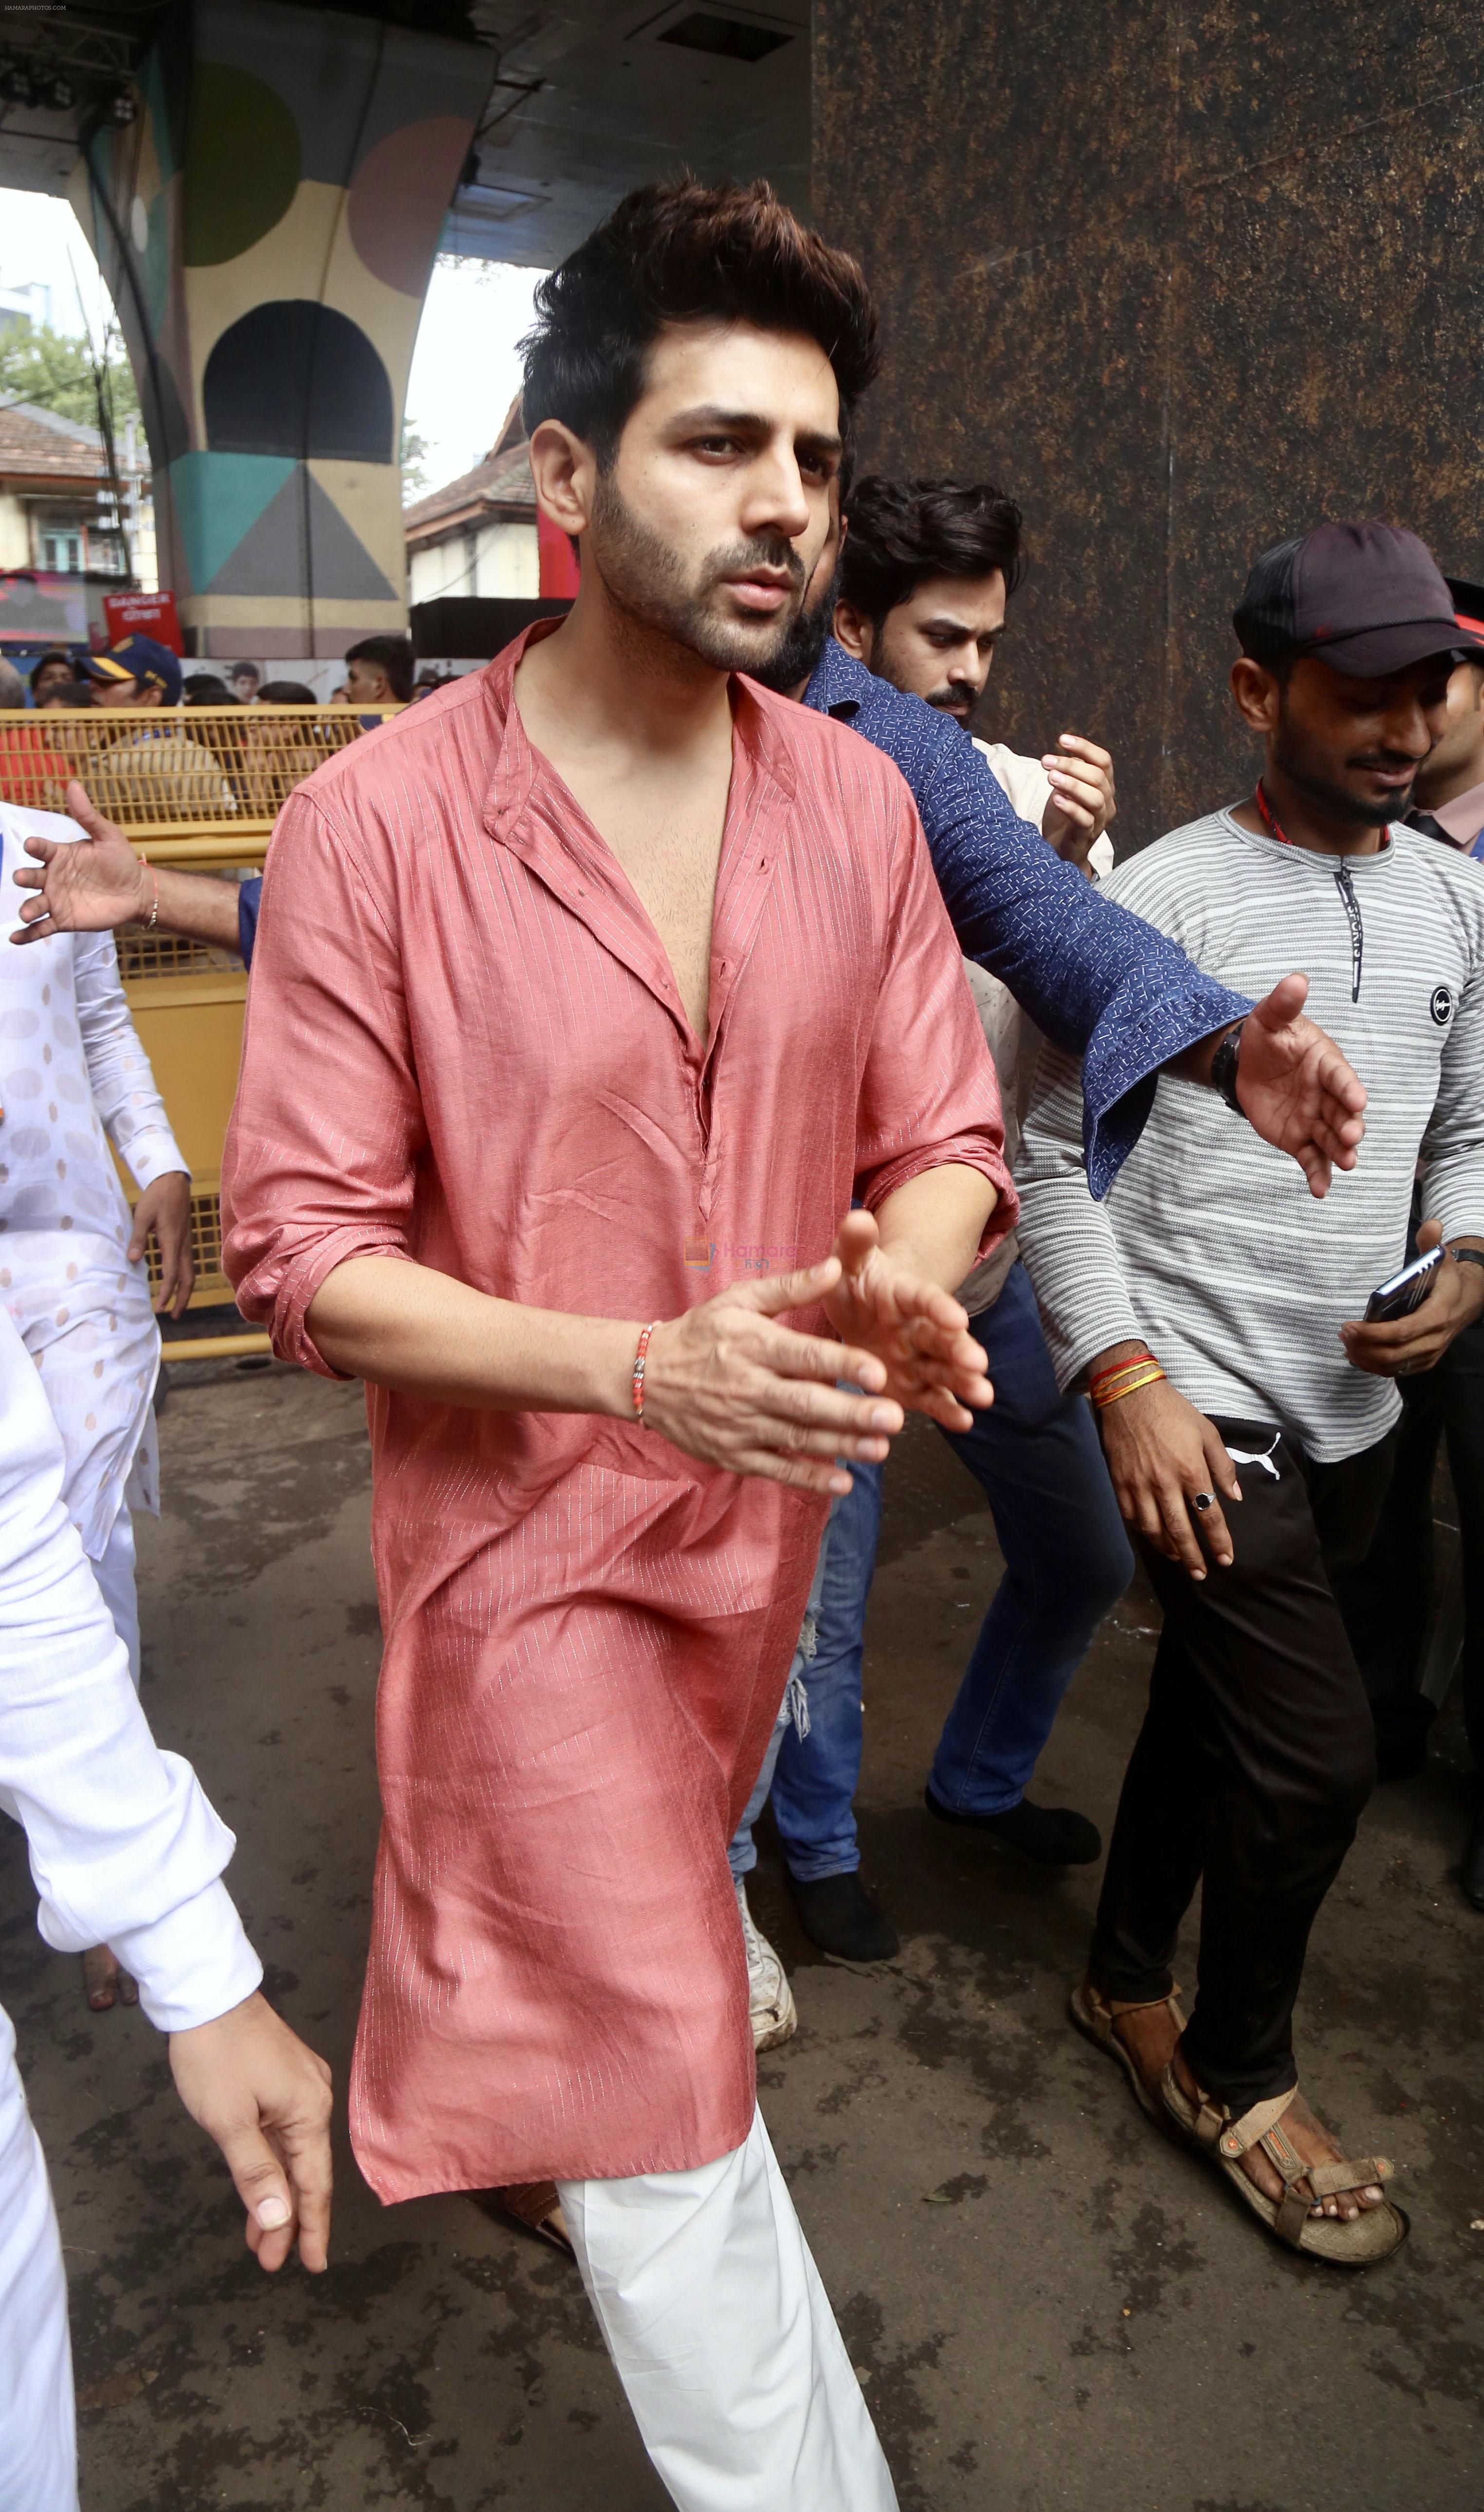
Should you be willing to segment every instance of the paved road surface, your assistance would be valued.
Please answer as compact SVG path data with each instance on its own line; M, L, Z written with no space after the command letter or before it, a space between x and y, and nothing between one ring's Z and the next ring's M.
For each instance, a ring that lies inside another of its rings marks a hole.
M1114 2070L1069 2030L1063 2004L1086 1939L1096 1874L1049 1881L927 1823L919 1790L932 1741L999 1561L977 1491L934 1433L917 1426L894 1465L870 1635L863 1832L868 1867L904 1930L900 1963L866 1977L818 1961L795 1927L768 1839L756 1904L794 1971L802 2029L762 2071L764 2108L910 2512L1479 2512L1484 2503L1483 1928L1454 1881L1464 1765L1455 1707L1427 1776L1380 1797L1317 1930L1301 2017L1306 2082L1357 2149L1393 2153L1415 2232L1397 2263L1354 2280L1279 2255L1221 2188L1145 2126ZM342 2150L334 2264L327 2280L263 2279L241 2248L240 2213L218 2165L174 2101L159 2043L137 2015L88 2016L74 1966L41 1947L15 1835L0 1846L0 1994L14 2013L68 2246L81 2401L85 2512L353 2512L387 2504L446 2512L664 2512L569 2266L451 2196L382 2211ZM141 1530L147 1706L162 1741L187 1751L242 1842L232 1880L285 2013L346 2075L376 1828L371 1736L379 1633L367 1554L368 1466L358 1393L278 1370L252 1377L207 1366L176 1384L161 1423L167 1514ZM1152 1612L1136 1589L1099 1638L1043 1762L1041 1795L1110 1819L1150 1657Z

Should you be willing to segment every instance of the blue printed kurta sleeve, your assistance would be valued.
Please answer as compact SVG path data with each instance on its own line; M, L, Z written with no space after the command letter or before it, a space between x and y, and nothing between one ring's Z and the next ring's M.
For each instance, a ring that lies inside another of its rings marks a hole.
M1090 1192L1102 1198L1148 1120L1159 1068L1251 1008L1248 1000L1208 977L1166 936L1103 894L1020 818L971 739L947 716L870 674L832 641L809 685L804 703L836 716L892 758L914 793L939 884L961 950L999 978L1048 1038L1082 1060L1083 1140Z

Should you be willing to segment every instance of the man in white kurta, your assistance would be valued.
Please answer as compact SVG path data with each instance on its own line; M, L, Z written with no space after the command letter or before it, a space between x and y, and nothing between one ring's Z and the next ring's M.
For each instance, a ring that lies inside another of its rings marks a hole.
M323 2267L329 2205L329 2072L255 1994L262 1972L220 1877L235 1845L185 1761L155 1747L128 1675L126 1659L62 1502L63 1453L32 1364L8 1315L0 1310L0 1806L24 1825L46 1942L79 1952L106 1934L137 1980L148 2019L171 2036L176 2083L193 2113L219 2140L250 2211L250 2241L264 2264L277 2267L298 2229L306 2266ZM75 2443L64 2269L45 2163L26 2106L9 2020L0 2009L0 2505L8 2512L77 2512Z
M188 1175L125 1001L111 933L53 935L35 947L0 947L0 1294L35 1364L62 1439L67 1470L63 1498L138 1678L138 1632L131 1507L159 1510L152 1399L161 1351L145 1262L130 1253L161 1199L158 1182L177 1179L188 1194ZM18 919L22 893L14 884L27 837L82 838L74 821L0 804L0 907ZM109 1140L141 1190L141 1207L133 1218L108 1153Z

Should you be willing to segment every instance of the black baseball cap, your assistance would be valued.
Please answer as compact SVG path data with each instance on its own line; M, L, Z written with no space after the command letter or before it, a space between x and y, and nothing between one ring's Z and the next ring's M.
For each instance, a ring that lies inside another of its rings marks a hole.
M1466 580L1448 577L1445 581L1460 627L1484 641L1484 586ZM1484 662L1484 650L1477 659Z
M112 682L132 680L143 686L160 686L166 705L179 705L182 682L180 661L169 648L139 634L133 634L117 642L103 652L79 660L78 673L95 680Z
M1381 678L1442 652L1476 653L1484 661L1484 631L1463 626L1448 585L1424 542L1409 530L1374 524L1326 525L1266 552L1253 567L1232 623L1244 652L1262 663L1315 655L1337 670L1358 678Z

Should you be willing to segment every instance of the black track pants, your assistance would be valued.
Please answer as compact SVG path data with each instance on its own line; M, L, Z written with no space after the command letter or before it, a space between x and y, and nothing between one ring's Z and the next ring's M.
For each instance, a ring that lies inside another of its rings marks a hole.
M1124 1780L1096 1923L1091 1968L1095 1984L1109 1998L1152 2001L1167 1994L1178 1929L1199 1883L1203 1885L1198 1984L1185 2050L1202 2085L1239 2111L1293 2085L1292 2017L1312 1921L1343 1862L1375 1779L1374 1733L1369 1704L1330 1581L1365 1555L1386 1492L1397 1433L1339 1464L1316 1465L1269 1427L1224 1419L1215 1426L1230 1449L1270 1453L1270 1466L1238 1466L1243 1500L1228 1511L1236 1559L1196 1584L1181 1566L1141 1547L1164 1615L1146 1718Z

